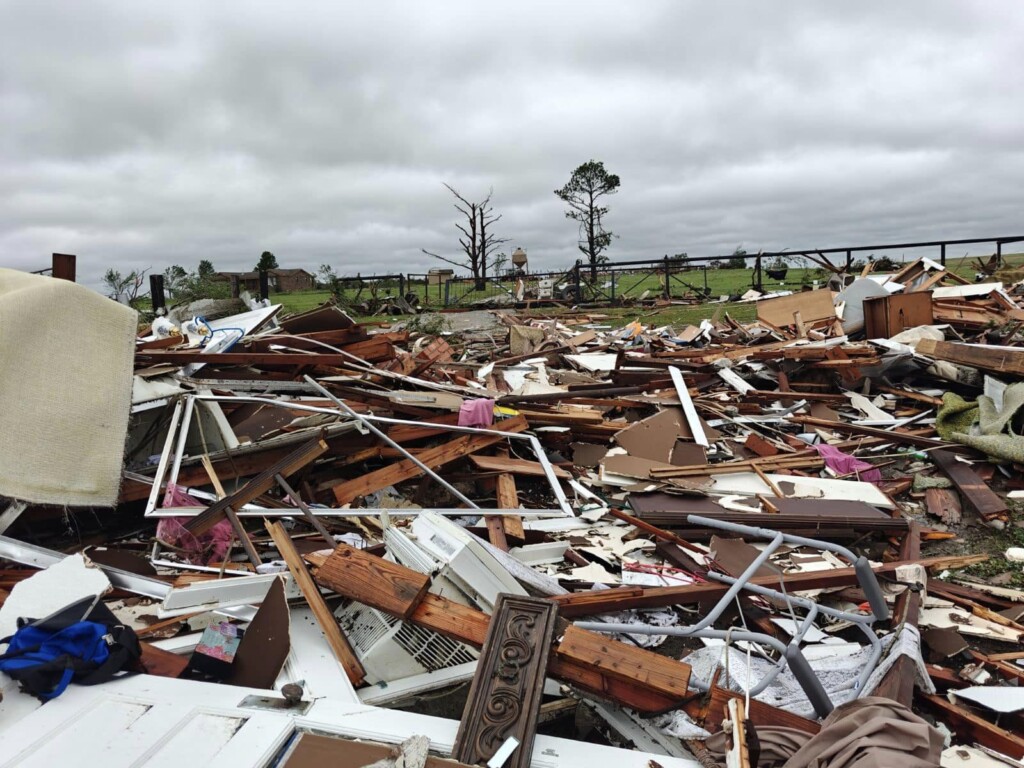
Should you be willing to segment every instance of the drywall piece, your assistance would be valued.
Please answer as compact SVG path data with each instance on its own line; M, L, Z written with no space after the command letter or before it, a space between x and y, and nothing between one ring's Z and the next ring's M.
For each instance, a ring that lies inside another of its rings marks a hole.
M932 299L958 298L967 298L972 297L987 296L994 291L1003 291L1003 282L992 282L990 283L976 283L965 285L960 285L937 287L932 289Z
M795 636L801 626L789 618L771 618L770 621L781 629L791 637ZM803 641L809 643L820 643L828 639L830 636L823 632L817 627L812 625L804 635Z
M636 422L615 434L614 438L616 443L627 451L631 457L665 463L670 462L673 450L680 434L680 427L684 420L684 416L681 410L676 408L666 408L651 416Z
M0 638L12 636L17 628L17 620L21 618L42 619L84 598L101 596L111 591L111 584L104 571L80 554L74 554L16 584L0 608Z
M581 581L608 584L618 584L620 581L620 577L607 571L604 567L596 563L589 563L588 565L575 568L571 570L566 578Z
M284 576L275 578L253 620L246 629L240 642L226 682L232 685L257 688L272 688L290 653L290 616L284 590Z
M564 541L555 541L526 545L519 547L512 547L508 553L524 564L532 566L562 562L569 544Z
M1024 631L1017 630L973 615L969 612L957 607L926 607L921 610L918 626L951 629L955 629L962 635L978 636L1006 642L1019 643L1024 637Z
M1016 686L975 686L956 690L954 694L956 699L964 699L981 705L998 713L1010 713L1024 710L1024 689Z
M263 601L271 587L278 578L278 574L266 574L226 579L195 582L186 586L172 589L163 600L158 614L160 618L167 618L181 613L192 612L198 609L213 609L258 603ZM286 587L286 596L292 598L301 596L293 582L289 577Z
M980 749L974 747L955 745L944 750L941 755L940 768L1005 768L1013 764L990 756Z
M740 394L744 395L756 389L744 380L732 370L727 368L717 370L718 376Z
M694 441L705 448L709 447L708 439L703 430L703 426L694 406L681 371L672 365L668 369L676 390Z
M663 462L655 461L617 452L622 449L612 449L601 462L601 474L603 479L608 475L631 479L629 485L633 484L638 479L651 480L651 469L672 469L673 465Z
M895 508L892 500L873 484L858 481L829 478L807 477L796 478L792 476L776 474L765 475L789 497L810 498L819 498L833 500L862 501L872 506L888 509ZM716 494L765 495L773 495L770 487L755 473L734 473L714 476L711 480L711 492Z
M608 449L607 445L602 445L587 443L572 443L570 447L573 449L573 464L578 467L592 468L597 466L599 462L603 459Z
M580 368L591 371L609 372L615 370L618 357L618 353L587 353L578 355L569 354L563 355L564 358Z

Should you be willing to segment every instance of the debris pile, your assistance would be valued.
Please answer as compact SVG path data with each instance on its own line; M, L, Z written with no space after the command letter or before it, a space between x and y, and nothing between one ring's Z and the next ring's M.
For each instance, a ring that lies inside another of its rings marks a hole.
M756 322L742 323L711 306L699 324L625 323L595 312L480 311L426 315L396 323L358 322L332 303L291 317L263 303L176 309L131 339L117 336L122 307L90 307L91 324L44 333L38 315L13 337L0 325L4 372L0 541L0 635L12 638L0 660L0 729L8 765L42 765L69 753L96 757L117 743L119 765L181 762L303 766L326 761L355 765L918 766L1018 765L1023 758L1024 538L1014 508L1024 492L1024 350L1017 285L969 284L924 258L887 277L867 274L837 287L759 298ZM55 280L0 271L0 322L28 310L24 291L51 290ZM89 302L69 283L67 301Z

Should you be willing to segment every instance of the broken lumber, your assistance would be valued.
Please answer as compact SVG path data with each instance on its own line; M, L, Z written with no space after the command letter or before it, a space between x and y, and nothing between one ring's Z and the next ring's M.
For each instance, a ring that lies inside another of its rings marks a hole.
M339 544L318 570L316 576L317 583L338 593L406 619L410 617L428 590L430 583L430 577L354 548L346 544Z
M344 670L353 686L361 685L365 677L365 670L340 628L332 612L326 604L321 593L306 568L291 539L280 522L265 521L265 525L281 557L286 563L337 660Z
M358 478L341 482L333 486L332 491L339 506L349 503L357 498L394 484L419 476L423 471L413 462L407 459L368 473ZM499 434L463 434L445 443L412 453L418 460L432 469L436 469L474 452L504 441L504 437ZM512 432L523 432L528 426L522 415L494 424L495 431Z

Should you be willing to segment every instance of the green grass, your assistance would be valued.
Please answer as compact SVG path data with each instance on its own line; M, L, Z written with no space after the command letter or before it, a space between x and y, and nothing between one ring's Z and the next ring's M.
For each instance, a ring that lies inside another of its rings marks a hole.
M712 269L706 270L695 269L687 272L674 272L670 285L673 298L698 299L699 293L707 290L712 300L724 295L741 295L752 287L753 270ZM607 301L613 292L608 283L614 279L614 296L619 299L623 296L635 299L647 292L649 299L663 296L663 276L660 272L639 271L631 274L599 275L596 284L601 293L596 294L597 301ZM765 275L764 289L769 290L799 290L816 282L821 288L827 283L828 275L824 270L790 266L785 282L773 281ZM272 301L283 304L288 314L309 310L328 300L332 294L327 289L305 292L272 294ZM451 285L449 308L466 307L476 301L500 294L502 290L491 284L486 291L472 291L470 284ZM719 305L705 306L672 307L660 311L657 317L665 317L672 323L692 323L711 316ZM422 283L410 283L405 286L406 293L415 293L421 305L431 309L444 309L444 287L427 286ZM972 281L976 270L973 257L949 258L946 265L952 272ZM355 287L345 287L341 297L352 306L357 315L357 306L375 297L368 285L360 291ZM733 318L743 322L752 320L755 314L753 304L724 305ZM397 295L400 289L396 280L380 284L376 295L380 297ZM1007 254L1003 257L1011 269L1024 266L1024 254ZM642 308L626 309L625 315L643 315ZM510 280L501 284L510 293L515 287Z

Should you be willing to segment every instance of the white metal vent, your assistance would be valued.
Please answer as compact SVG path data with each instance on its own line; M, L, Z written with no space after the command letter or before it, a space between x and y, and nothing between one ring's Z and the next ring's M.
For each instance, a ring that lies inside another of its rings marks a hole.
M474 661L478 657L474 650L428 629L421 628L354 601L335 612L342 628L349 639L366 672L366 679L368 683L389 682Z
M456 665L475 661L476 655L461 643L452 640L431 630L425 629L410 623L403 622L393 640L430 672Z

